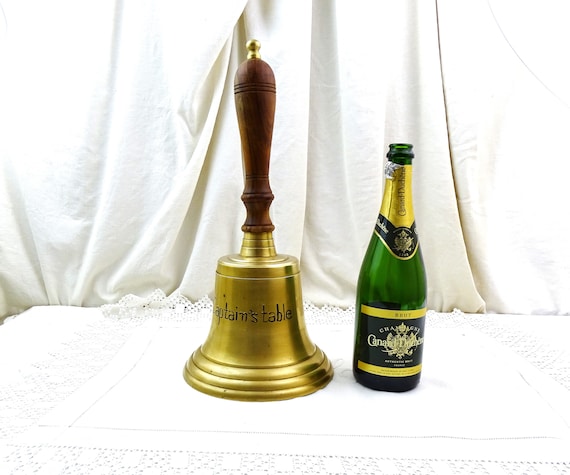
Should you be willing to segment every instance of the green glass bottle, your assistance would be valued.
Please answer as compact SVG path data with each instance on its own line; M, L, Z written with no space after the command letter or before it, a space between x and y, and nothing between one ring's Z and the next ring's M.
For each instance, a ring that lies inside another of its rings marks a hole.
M409 144L391 144L387 155L388 159L385 170L385 185L382 203L374 231L361 266L357 287L353 374L359 383L372 389L398 392L410 390L418 385L421 376L427 289L425 269L416 229L412 198L412 172L413 146Z

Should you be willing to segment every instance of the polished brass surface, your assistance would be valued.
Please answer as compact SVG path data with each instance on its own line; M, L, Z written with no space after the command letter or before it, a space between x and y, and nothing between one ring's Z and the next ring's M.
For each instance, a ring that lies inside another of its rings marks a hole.
M273 236L271 232L253 233L249 232L245 232L242 242L242 246L240 251L240 255L247 258L266 258L275 256L276 252L273 240Z
M274 227L269 216L269 207L273 199L268 178L269 156L275 100L275 88L273 74L269 66L259 58L259 42L253 40L247 43L248 58L238 69L234 88L245 170L245 186L242 198L247 210L247 217L242 229L244 234L240 253L221 257L217 263L212 321L206 341L193 353L186 363L183 373L186 382L197 390L216 397L250 401L266 401L286 399L310 394L326 386L333 377L332 365L326 356L309 338L304 317L299 264L297 257L276 253L272 232Z
M281 255L265 258L247 258L240 255L224 256L218 261L215 296L212 321L209 334L204 344L196 350L186 365L184 375L187 382L196 389L211 395L225 398L262 401L284 399L310 394L326 385L332 377L333 370L327 357L308 337L304 318L299 267L297 259L291 256Z
M261 46L259 41L254 39L247 41L246 48L248 51L247 59L260 59L261 57L260 53L259 52Z

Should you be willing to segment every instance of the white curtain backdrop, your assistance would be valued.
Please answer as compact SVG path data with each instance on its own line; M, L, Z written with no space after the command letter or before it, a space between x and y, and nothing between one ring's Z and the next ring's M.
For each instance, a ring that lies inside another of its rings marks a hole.
M147 295L157 288L168 294L178 289L190 300L213 294L217 258L239 251L245 210L240 198L243 187L241 152L233 96L233 77L251 37L262 42L261 55L273 68L277 84L277 105L270 174L275 199L271 208L277 252L300 257L304 299L318 305L352 306L359 267L379 210L387 144L401 141L414 143L414 202L429 283L428 306L437 311L536 313L570 313L570 224L565 214L570 153L565 141L570 128L570 31L567 27L570 5L564 1L473 0L469 1L257 0L115 0L79 1L0 0L0 318L36 305L56 304L86 306L115 302L126 294Z

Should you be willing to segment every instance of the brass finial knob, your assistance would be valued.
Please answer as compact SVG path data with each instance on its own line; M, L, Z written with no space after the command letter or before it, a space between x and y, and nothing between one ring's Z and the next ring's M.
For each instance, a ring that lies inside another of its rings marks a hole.
M259 52L261 46L259 41L254 39L247 41L246 47L248 51L247 59L261 59L261 56Z

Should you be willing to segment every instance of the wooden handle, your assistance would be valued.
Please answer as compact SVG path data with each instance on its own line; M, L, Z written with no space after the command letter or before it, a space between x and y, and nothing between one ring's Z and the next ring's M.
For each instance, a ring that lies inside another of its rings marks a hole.
M269 213L269 209L274 197L270 187L269 178L269 164L275 112L276 94L275 80L273 72L270 66L260 58L259 51L260 45L258 41L252 40L247 43L248 59L239 66L234 81L235 102L240 133L245 181L244 191L241 198L245 205L247 212L246 219L242 227L242 231L255 233L270 232L274 230Z

